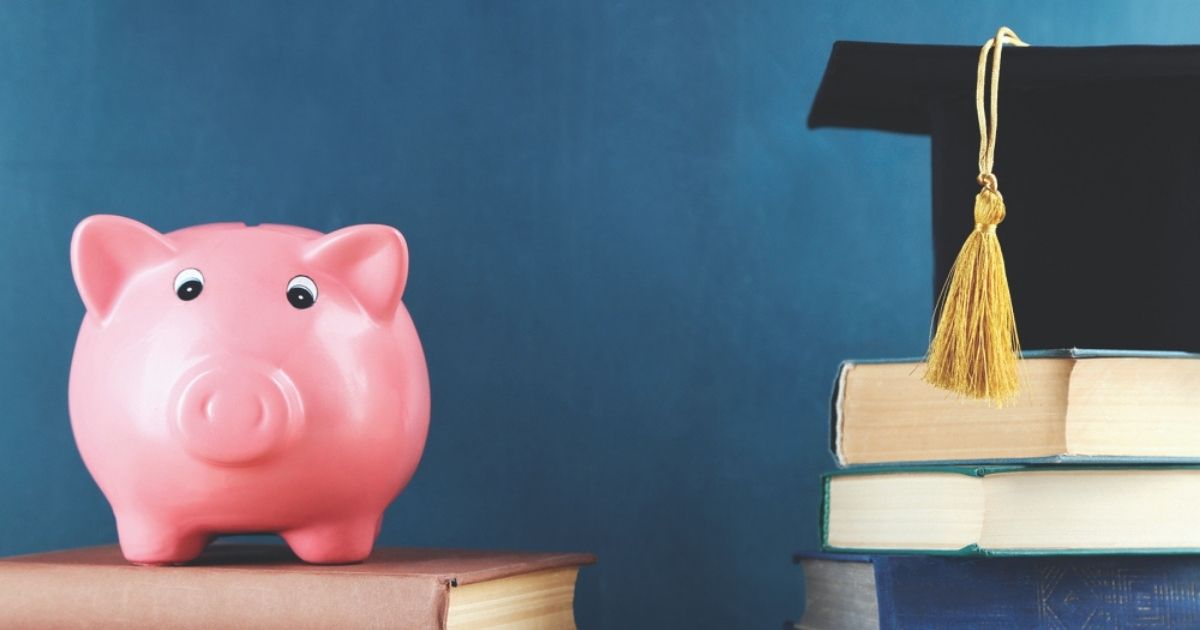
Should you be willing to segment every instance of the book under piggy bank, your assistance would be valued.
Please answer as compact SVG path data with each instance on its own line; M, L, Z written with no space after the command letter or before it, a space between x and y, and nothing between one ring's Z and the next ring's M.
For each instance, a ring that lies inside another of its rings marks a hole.
M122 553L134 564L172 564L192 560L216 534L278 532L301 559L314 563L354 563L368 557L378 533L383 512L413 476L425 444L430 406L427 368L417 332L401 299L408 273L408 249L399 231L383 225L356 225L327 234L294 226L227 223L191 227L164 234L128 218L97 214L78 224L71 245L72 272L86 309L73 356L69 388L71 425L83 460L114 510Z

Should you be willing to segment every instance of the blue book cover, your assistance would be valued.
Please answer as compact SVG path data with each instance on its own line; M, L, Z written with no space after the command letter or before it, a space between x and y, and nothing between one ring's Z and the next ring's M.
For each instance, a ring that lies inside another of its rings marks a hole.
M1055 628L1200 628L1200 555L1146 556L1027 557L987 559L909 556L874 556L880 628Z
M805 566L806 609L803 621L795 627L844 627L852 620L854 627L893 629L992 629L1033 628L1062 629L1105 628L1143 629L1156 628L1200 628L1200 556L1051 556L984 559L940 556L837 556L819 553L799 553L794 560ZM873 565L874 584L855 579L863 565Z

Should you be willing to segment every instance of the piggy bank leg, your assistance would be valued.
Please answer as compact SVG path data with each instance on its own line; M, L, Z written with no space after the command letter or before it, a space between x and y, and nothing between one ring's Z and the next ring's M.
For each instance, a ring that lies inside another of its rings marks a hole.
M143 515L125 513L117 516L117 527L120 546L123 554L130 563L142 565L164 565L179 564L195 559L203 550L210 538L209 533L186 530Z
M378 532L381 517L377 515L362 517L307 525L283 532L282 536L294 553L303 561L315 564L344 564L361 562L369 556Z

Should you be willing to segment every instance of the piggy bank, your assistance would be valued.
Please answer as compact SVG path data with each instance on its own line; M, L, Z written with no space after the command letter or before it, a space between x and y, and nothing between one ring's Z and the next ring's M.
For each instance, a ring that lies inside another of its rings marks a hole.
M399 231L383 225L357 225L326 234L294 226L227 223L196 226L164 234L128 218L97 214L78 224L71 245L71 269L86 310L73 355L69 388L70 421L82 459L114 510L122 554L135 564L177 564L195 558L216 534L278 532L299 558L310 563L349 563L364 560L373 548L384 510L413 476L426 440L430 406L427 367L415 327L401 300L409 269L407 246Z

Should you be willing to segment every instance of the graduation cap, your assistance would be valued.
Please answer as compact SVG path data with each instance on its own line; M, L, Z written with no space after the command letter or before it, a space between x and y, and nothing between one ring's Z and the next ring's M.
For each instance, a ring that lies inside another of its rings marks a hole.
M994 160L1009 213L999 229L1007 256L1004 262L1023 347L1200 351L1200 284L1191 280L1200 270L1200 58L1200 46L1034 47L1005 49L997 103L1003 119ZM979 47L836 42L808 120L809 128L832 127L871 129L931 136L935 296L940 294L967 234L975 234L969 201L981 191L978 163L980 136L975 97L981 57ZM956 390L1002 402L1011 393ZM991 359L972 353L976 371L991 370Z

